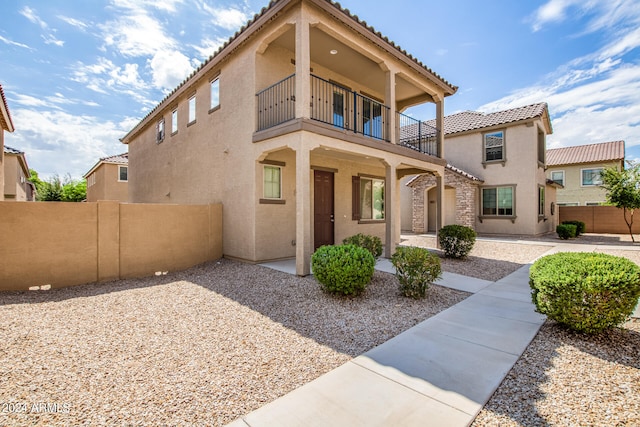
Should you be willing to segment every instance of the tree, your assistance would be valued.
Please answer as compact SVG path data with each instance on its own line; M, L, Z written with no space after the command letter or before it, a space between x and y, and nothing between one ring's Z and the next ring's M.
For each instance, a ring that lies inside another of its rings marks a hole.
M36 199L39 201L53 201L80 202L86 199L86 180L73 180L68 173L62 181L57 174L46 180L41 180L35 170L30 169L30 180L36 187L37 194Z
M602 185L607 191L606 197L608 203L623 210L623 215L633 242L635 241L632 231L635 210L640 208L640 164L633 164L626 169L620 171L613 167L604 169L601 174Z

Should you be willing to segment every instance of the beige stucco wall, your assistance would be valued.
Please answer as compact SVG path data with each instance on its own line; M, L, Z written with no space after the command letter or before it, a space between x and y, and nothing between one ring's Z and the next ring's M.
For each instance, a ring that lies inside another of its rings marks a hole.
M0 126L0 189L4 189L4 134L5 132L2 126ZM4 201L4 191L0 191L0 201Z
M597 163L573 165L555 166L547 170L547 176L550 180L552 172L557 171L564 171L565 179L564 188L557 190L557 203L572 204L576 203L580 206L586 206L587 203L602 203L606 201L606 190L599 186L582 186L582 182L581 178L583 169L589 169L613 167L621 168L620 163Z
M11 201L27 201L27 185L26 181L28 177L21 166L19 156L12 154L5 154L4 161L4 200Z
M0 257L2 264L0 271L0 290L26 290L32 287L50 286L56 288L125 277L142 276L162 272L180 270L222 256L222 205L175 206L171 205L132 205L109 201L94 203L66 203L62 202L14 203L0 201Z
M483 142L482 131L463 135L447 137L445 141L447 159L451 164L485 181L481 187L509 185L515 186L515 213L517 217L513 222L509 219L487 218L476 222L476 232L488 234L514 234L535 235L554 231L553 220L538 218L538 186L547 186L544 166L538 162L537 143L538 129L543 129L542 123L538 120L531 124L522 124L505 127L505 146L506 162L487 163L483 168ZM545 197L545 215L550 218L550 205L555 199L553 188L547 187ZM481 197L478 197L478 216L481 212L480 201Z
M124 181L119 181L119 164L103 163L91 174L95 176L95 182L92 186L87 185L87 202L95 202L101 200L114 200L124 202L128 202L128 182Z

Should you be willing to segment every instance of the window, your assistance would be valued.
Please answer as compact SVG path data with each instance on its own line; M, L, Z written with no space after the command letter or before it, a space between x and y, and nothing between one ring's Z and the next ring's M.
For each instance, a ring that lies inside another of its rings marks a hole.
M188 99L188 109L189 107L188 114L188 123L190 124L196 121L196 99L195 95Z
M545 210L544 211L545 197L545 187L543 186L539 186L538 197L538 216L544 216Z
M211 82L210 87L210 93L211 97L210 102L210 109L212 110L219 106L220 105L219 94L219 78L217 78Z
M126 166L119 166L119 168L118 181L123 182L129 181L128 180L128 167Z
M498 161L505 161L504 150L504 131L497 131L495 132L487 133L483 135L484 141L485 162Z
M163 141L164 140L165 132L165 127L164 118L163 118L158 121L157 125L157 129L156 142L159 143Z
M563 171L552 171L551 174L551 180L558 184L563 185L564 187L565 172Z
M264 166L264 199L281 199L281 168L277 166Z
M502 187L486 188L482 189L482 216L514 216L515 211L514 194L514 187Z
M172 123L171 130L172 134L175 134L178 130L178 112L177 107L176 109L172 111Z
M538 131L538 142L537 146L538 156L538 162L543 165L545 164L545 157L546 145L545 134L539 128Z
M583 186L594 186L602 184L601 176L602 168L598 168L594 169L582 169L581 173L582 177L581 184Z
M385 183L384 179L379 178L354 176L352 180L352 219L357 220L373 221L385 219L384 190Z

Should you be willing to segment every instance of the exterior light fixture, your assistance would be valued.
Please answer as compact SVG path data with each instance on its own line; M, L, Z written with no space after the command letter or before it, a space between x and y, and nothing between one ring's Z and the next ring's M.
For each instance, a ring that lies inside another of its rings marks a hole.
M331 51L330 49L330 53L331 55L335 55L339 52L337 50L333 49Z

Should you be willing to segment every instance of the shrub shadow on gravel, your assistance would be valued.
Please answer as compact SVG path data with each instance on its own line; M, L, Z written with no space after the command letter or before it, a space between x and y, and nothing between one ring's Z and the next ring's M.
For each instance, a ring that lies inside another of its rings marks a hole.
M621 327L595 335L586 335L573 332L549 319L517 362L473 423L473 427L496 426L622 425L640 425L640 320L631 320Z

